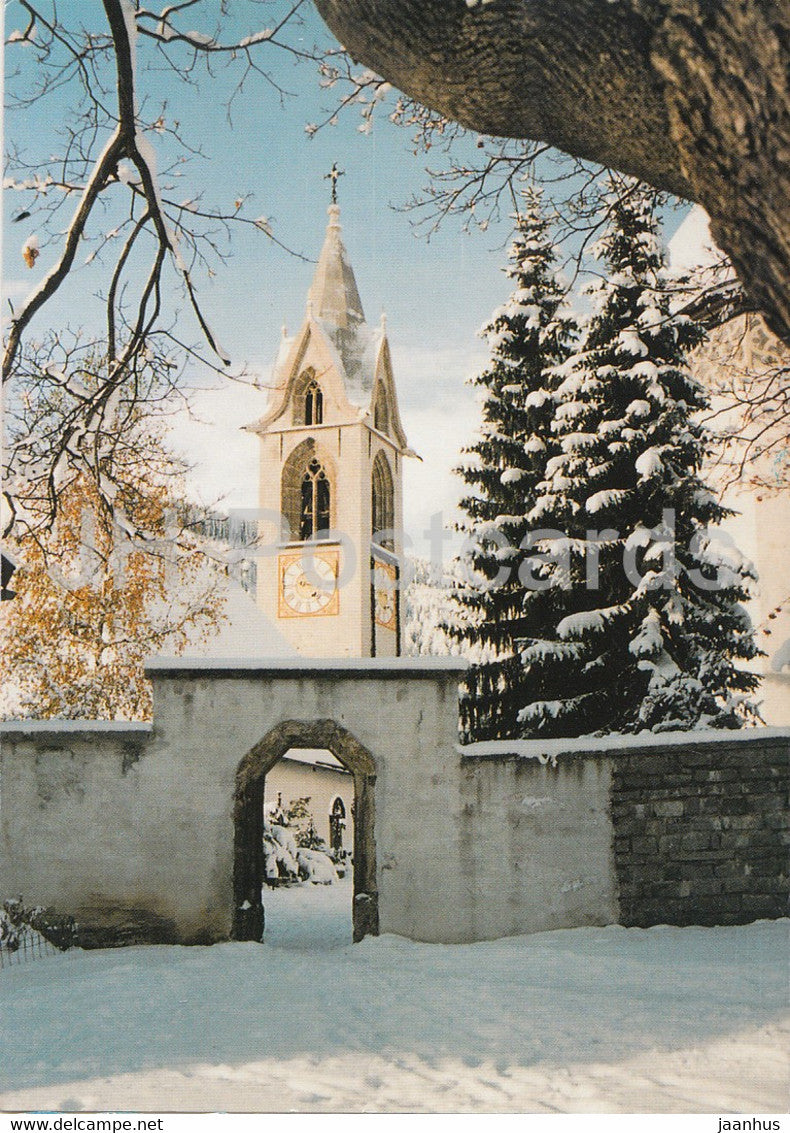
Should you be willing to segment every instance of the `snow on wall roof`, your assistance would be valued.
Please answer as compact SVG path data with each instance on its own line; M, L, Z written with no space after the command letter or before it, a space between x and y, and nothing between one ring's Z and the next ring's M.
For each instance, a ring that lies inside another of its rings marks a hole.
M435 676L441 672L462 674L468 666L467 660L456 657L338 658L311 658L304 656L282 657L188 657L180 656L154 656L146 662L146 671L176 675L180 672L191 670L205 672L239 671L301 676L320 673L349 674L372 678L407 675L415 678Z
M221 621L218 632L204 638L196 632L178 658L183 663L191 663L198 659L224 658L229 659L248 658L295 657L295 651L273 622L267 618L248 594L236 582L228 581L221 613Z
M137 721L51 718L40 719L0 720L0 734L55 733L107 733L122 734L126 733L143 734L151 733L153 726L152 722Z
M756 743L768 740L790 741L790 728L763 727L738 730L705 729L677 732L631 734L612 734L600 737L557 738L549 739L487 741L457 746L457 750L464 758L477 759L515 758L536 760L542 763L555 763L558 757L579 754L603 754L622 755L635 750L651 750L714 743Z

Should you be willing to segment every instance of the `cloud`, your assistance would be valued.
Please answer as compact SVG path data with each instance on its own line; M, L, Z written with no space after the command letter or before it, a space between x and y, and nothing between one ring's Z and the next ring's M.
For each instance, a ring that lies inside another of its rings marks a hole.
M258 502L259 458L257 436L243 431L243 427L258 419L266 409L267 391L233 382L228 382L221 387L196 391L190 398L191 414L185 411L172 418L169 438L171 447L193 466L187 477L189 495L210 506L219 502L220 509L256 507Z
M410 344L400 344L396 339L392 344L393 363L402 417L408 434L407 416L412 410L445 404L451 409L453 404L471 396L466 382L485 366L488 356L485 344L473 339L471 344L433 348L428 348Z
M393 357L402 418L409 443L422 459L404 461L404 526L416 553L427 555L429 548L427 533L434 515L441 512L445 527L451 527L459 517L458 503L464 489L462 481L453 471L460 461L461 450L473 440L481 418L476 393L467 381L484 368L488 360L488 351L483 341L475 341L472 346L450 346L434 349L414 345L394 346ZM446 556L459 540L455 537L452 544L448 539Z
M404 526L418 554L426 554L428 545L426 535L433 516L441 512L445 527L451 527L459 516L458 503L464 489L463 482L453 471L460 461L461 449L472 441L479 418L479 411L468 390L466 399L431 407L409 414L408 435L413 448L421 455L423 461L409 460L404 463Z

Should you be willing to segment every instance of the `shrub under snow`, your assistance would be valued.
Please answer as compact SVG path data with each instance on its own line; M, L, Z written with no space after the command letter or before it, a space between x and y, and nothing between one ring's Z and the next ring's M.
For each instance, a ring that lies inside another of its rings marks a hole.
M284 824L282 812L270 808L264 819L263 839L265 862L265 875L267 883L272 884L309 881L315 884L330 884L338 879L338 871L330 856L321 850L298 845L294 829Z

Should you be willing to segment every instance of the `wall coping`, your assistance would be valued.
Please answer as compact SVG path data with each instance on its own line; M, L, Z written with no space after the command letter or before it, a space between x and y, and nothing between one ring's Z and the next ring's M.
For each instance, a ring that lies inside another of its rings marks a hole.
M441 674L463 674L469 665L465 659L456 657L336 658L279 657L271 658L191 658L162 656L151 658L145 663L145 672L157 678L182 678L194 673L215 675L224 678L251 674L289 679L295 679L318 675L350 675L375 679L395 678L405 676L416 679L436 677Z
M32 719L0 720L0 734L70 733L99 734L103 733L122 734L150 734L153 730L153 723L144 721L123 721L51 718L49 719Z
M601 737L586 736L577 738L511 741L487 741L457 746L457 750L465 760L530 759L554 765L561 756L626 756L660 750L668 747L694 749L708 744L756 746L767 744L790 745L790 727L766 727L734 730L707 729L696 731L609 735Z

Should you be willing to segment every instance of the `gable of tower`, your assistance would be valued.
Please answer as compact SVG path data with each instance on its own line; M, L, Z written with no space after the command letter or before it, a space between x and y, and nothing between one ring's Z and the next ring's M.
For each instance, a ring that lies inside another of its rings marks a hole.
M308 317L275 378L276 385L268 412L252 428L256 430L269 428L277 422L287 425L305 424L305 400L308 388L314 382L321 395L324 420L332 423L354 419L358 414L347 398L345 377L341 361L324 329L314 320Z
M346 424L365 420L385 435L406 454L409 450L398 408L391 356L384 325L372 328L366 323L355 279L341 236L338 206L331 205L325 239L308 296L307 311L299 333L292 339L283 338L274 369L273 391L268 412L248 429L262 434L272 428L317 424ZM315 411L316 402L321 401L320 414Z
M405 453L411 455L400 415L389 344L383 335L377 356L368 410L376 430L392 438Z

